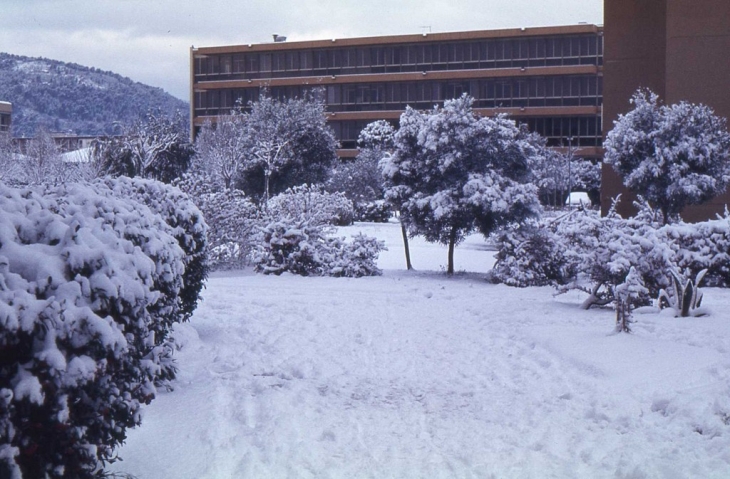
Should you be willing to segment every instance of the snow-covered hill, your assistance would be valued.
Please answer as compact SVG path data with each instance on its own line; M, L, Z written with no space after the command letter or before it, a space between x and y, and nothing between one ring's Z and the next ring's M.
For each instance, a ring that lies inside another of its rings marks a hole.
M34 58L0 53L0 101L10 101L13 105L12 132L14 136L34 136L38 126L44 125L49 131L85 135L114 134L114 123L129 124L152 109L171 115L176 111L182 112L186 117L189 113L187 103L172 96L161 89L142 84L114 73L84 66L42 58Z
M411 246L416 272L404 272L399 226L362 224L340 230L343 235L361 230L385 240L391 249L380 258L384 276L357 279L260 276L247 271L219 274L210 279L201 304L190 323L177 328L179 379L174 392L164 393L146 409L142 427L131 431L114 470L130 473L140 479L233 478L730 478L730 311L730 290L707 289L705 301L714 314L701 318L674 318L654 313L636 315L635 334L613 334L613 311L577 309L583 298L566 295L555 298L551 288L516 289L487 283L481 274L491 268L492 254L477 235L456 250L456 268L473 272L448 278L438 270L446 261L446 249L415 240Z

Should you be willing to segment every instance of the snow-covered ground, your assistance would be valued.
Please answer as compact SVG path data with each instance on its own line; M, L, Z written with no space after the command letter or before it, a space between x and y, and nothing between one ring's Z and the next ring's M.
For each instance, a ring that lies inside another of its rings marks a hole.
M550 288L517 289L485 282L482 274L491 267L493 253L477 235L456 250L456 269L470 271L448 279L440 270L446 259L445 248L414 240L411 246L415 272L405 272L399 226L365 224L340 230L347 235L359 230L386 240L390 250L381 255L382 277L354 279L339 278L267 277L246 271L212 275L204 292L204 299L190 323L177 327L179 378L174 392L163 393L146 409L142 426L129 432L127 444L119 452L124 461L110 467L141 479L256 478L730 478L730 291L707 288L705 302L713 311L710 317L683 319L657 314L636 315L635 334L612 334L614 315L610 310L579 311L581 296L554 296Z

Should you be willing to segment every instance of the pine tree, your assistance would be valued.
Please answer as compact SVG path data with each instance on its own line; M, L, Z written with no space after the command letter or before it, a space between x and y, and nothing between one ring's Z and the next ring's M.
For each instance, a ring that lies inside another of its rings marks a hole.
M605 160L622 176L624 185L642 196L662 212L664 225L675 219L685 206L704 203L724 191L730 179L730 135L727 130L725 119L715 115L712 109L704 105L684 102L667 106L661 105L657 95L648 90L638 90L631 99L634 109L618 118L605 143Z

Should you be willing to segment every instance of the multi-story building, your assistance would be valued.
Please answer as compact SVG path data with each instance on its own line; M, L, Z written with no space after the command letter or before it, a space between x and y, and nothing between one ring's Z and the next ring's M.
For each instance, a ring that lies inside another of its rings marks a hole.
M685 101L710 105L717 115L730 119L730 62L727 55L730 50L730 0L604 0L605 30L604 130L608 134L619 115L632 109L629 100L638 87L646 87L658 94L664 103L669 104ZM623 193L618 211L624 215L632 213L632 195L622 186L620 177L609 167L603 166L601 204L605 212L611 203L611 198ZM730 205L730 191L704 205L687 208L681 215L688 221L704 220L724 211L725 205Z
M474 97L476 110L483 115L505 113L547 138L548 145L558 147L578 146L577 155L599 159L602 145L603 31L600 26L580 24L570 26L373 37L209 47L191 49L191 124L193 137L205 120L228 114L237 102L247 103L257 99L261 88L266 87L274 97L301 97L305 91L321 87L327 106L328 120L341 144L340 156L355 156L357 136L367 123L381 118L396 122L407 105L417 109L431 109L434 105L466 93Z
M0 133L10 132L10 130L12 111L12 104L8 102L0 101Z

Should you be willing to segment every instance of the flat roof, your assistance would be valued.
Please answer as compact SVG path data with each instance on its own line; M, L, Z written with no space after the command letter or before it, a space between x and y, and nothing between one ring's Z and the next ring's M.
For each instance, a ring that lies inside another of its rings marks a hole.
M12 111L12 105L10 102L0 101L0 111L4 112L5 113L11 113Z
M369 46L414 43L423 43L453 41L462 41L480 39L489 39L529 37L552 35L586 34L591 33L597 34L603 31L603 26L582 23L573 25L542 27L528 27L504 29L436 33L408 34L380 36L360 37L323 40L273 42L244 44L223 46L197 47L192 47L192 52L197 55L253 52L280 51L355 46Z

